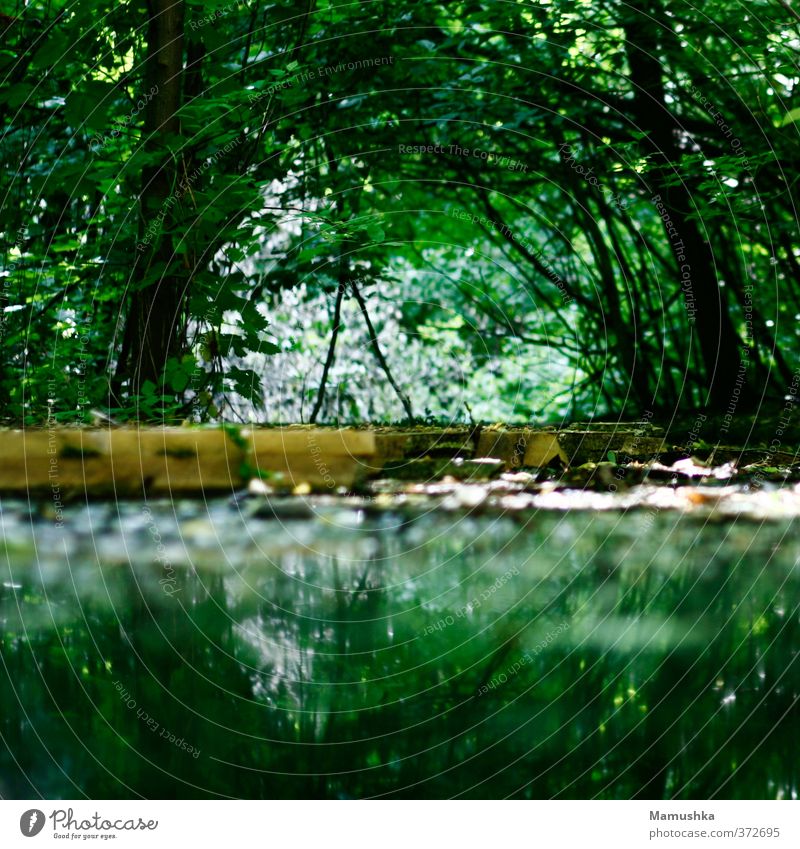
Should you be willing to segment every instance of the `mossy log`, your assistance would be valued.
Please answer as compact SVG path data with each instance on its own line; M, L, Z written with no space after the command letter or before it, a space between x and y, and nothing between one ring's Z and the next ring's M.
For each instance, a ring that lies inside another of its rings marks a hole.
M295 426L283 427L113 427L91 428L59 427L3 431L0 441L0 493L28 493L68 499L89 495L111 497L173 496L237 491L255 476L278 488L289 489L305 485L320 491L357 488L362 482L379 477L419 477L426 480L445 474L463 478L485 477L504 469L573 465L606 460L609 451L617 452L619 461L655 457L663 448L663 437L657 429L618 425L614 428L583 426L564 429L496 426L479 428L346 428Z

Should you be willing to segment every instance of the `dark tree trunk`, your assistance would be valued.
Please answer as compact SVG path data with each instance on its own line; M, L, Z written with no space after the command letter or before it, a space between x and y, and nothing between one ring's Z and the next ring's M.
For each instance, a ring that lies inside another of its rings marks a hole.
M664 223L665 231L675 258L678 285L682 290L687 322L697 343L705 374L703 382L704 406L713 411L726 411L733 403L740 412L751 407L754 397L752 381L748 380L749 359L742 356L742 343L732 323L724 290L718 284L713 247L704 236L699 222L689 216L697 209L690 190L679 171L681 154L677 135L680 125L666 102L661 61L662 33L660 29L669 19L663 16L658 0L641 0L633 3L624 24L626 35L626 51L634 93L633 117L636 125L646 133L652 165L652 184L654 204Z
M160 161L143 169L142 179L140 239L136 247L135 290L131 296L117 372L117 388L128 379L128 395L138 394L146 380L158 385L167 359L181 350L184 336L183 313L187 276L174 253L171 236L165 234L178 201L174 194L177 178L177 164L171 155L165 154ZM156 93L147 104L145 115L145 134L148 151L164 150L163 136L180 134L179 110L182 100L184 7L182 0L149 0L148 49L146 64L146 91Z

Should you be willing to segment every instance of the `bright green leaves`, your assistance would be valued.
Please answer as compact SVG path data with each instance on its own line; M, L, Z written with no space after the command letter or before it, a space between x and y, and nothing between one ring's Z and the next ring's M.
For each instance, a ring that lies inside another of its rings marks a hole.
M781 127L800 122L800 108L796 108L787 112L780 124Z
M384 230L380 224L376 222L370 222L365 229L366 234L370 240L376 243L380 243L384 241L386 235Z

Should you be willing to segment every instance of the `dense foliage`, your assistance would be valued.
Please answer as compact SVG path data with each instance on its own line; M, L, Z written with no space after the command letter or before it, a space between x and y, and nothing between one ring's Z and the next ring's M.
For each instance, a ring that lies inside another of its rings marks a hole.
M123 416L205 419L249 414L324 419L419 415L534 417L538 415L658 412L704 407L733 416L796 390L792 352L800 316L800 261L794 191L798 162L796 110L800 18L788 2L714 0L700 6L660 0L570 0L359 3L174 0L54 0L7 10L0 56L2 134L2 364L0 402L6 420L83 419L97 406Z

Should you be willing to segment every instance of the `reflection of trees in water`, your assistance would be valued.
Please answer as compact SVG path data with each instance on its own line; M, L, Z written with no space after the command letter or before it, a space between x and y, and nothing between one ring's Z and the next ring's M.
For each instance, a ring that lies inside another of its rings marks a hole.
M0 731L12 755L4 754L0 791L6 796L166 797L211 794L251 797L400 795L578 797L771 797L790 794L797 787L796 761L785 748L800 730L796 690L797 582L788 550L764 569L769 543L755 544L747 562L698 550L683 565L660 560L640 543L620 562L620 547L604 535L557 564L556 554L537 551L542 535L531 529L507 554L489 562L484 541L459 554L466 541L446 536L412 557L387 535L377 534L372 559L356 561L329 554L293 556L275 566L255 563L242 575L184 573L182 594L170 599L126 568L103 572L119 601L112 607L93 597L78 608L70 583L44 594L33 578L23 591L2 590L2 704L20 706L0 714ZM467 600L484 591L511 564L521 573L470 615L456 615ZM29 611L72 606L72 617L24 632ZM543 651L530 651L558 622L570 623ZM159 733L163 729L201 752L197 759ZM129 708L114 683L119 681L137 704ZM453 623L423 635L444 613ZM481 682L503 680L480 696ZM158 724L152 731L137 709ZM527 651L530 659L507 673Z

